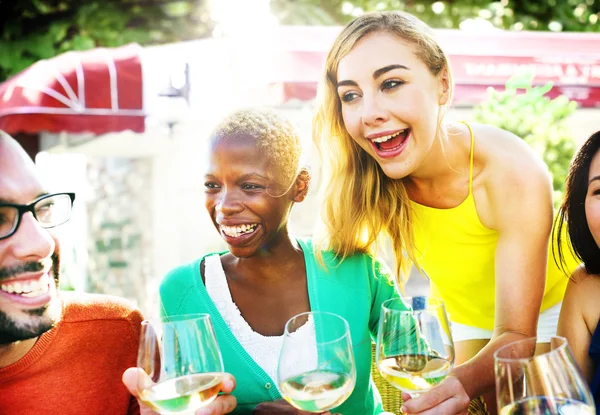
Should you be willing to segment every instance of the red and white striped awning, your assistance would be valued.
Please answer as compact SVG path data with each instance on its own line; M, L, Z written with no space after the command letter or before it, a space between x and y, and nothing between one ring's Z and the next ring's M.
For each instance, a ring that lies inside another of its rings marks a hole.
M0 129L10 133L60 132L101 134L128 130L144 132L144 113L142 91L142 72L140 58L141 47L135 43L118 48L99 48L78 52L68 52L47 60L40 61L4 82L0 86Z

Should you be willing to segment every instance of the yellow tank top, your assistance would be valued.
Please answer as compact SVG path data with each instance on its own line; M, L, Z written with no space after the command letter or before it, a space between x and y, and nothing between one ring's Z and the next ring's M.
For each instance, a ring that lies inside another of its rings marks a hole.
M416 248L415 253L420 266L431 280L431 294L444 300L450 320L459 323L492 330L494 328L495 306L495 253L498 240L498 232L487 228L481 223L476 210L472 189L474 144L474 133L467 123L471 136L469 183L469 192L467 198L459 205L453 208L445 209L432 208L413 202L411 204L414 212L413 227ZM562 301L569 277L554 262L550 243L546 286L542 306L542 311ZM579 262L570 256L567 260L567 268L571 271L575 269ZM568 248L563 252L570 252Z

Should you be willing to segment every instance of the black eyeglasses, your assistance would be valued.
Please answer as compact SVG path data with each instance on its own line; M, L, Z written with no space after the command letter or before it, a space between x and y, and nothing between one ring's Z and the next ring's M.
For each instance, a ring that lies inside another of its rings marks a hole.
M42 196L26 205L0 203L0 240L5 239L11 236L17 231L23 215L28 212L31 212L42 228L50 228L58 226L68 221L71 217L72 207L75 197L75 193L56 193Z

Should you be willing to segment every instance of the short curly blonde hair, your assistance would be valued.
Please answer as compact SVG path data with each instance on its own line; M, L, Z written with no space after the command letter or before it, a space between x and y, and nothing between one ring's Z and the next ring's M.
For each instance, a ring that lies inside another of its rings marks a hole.
M298 133L291 121L272 110L267 108L249 108L235 111L227 116L218 124L211 135L213 140L228 136L249 136L255 139L257 146L261 148L273 164L272 168L282 175L287 186L291 184L300 171L300 160L302 152L301 141Z

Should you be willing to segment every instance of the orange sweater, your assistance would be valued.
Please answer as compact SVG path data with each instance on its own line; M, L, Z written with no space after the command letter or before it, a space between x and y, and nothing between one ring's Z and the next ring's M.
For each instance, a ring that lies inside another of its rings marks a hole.
M139 407L121 382L121 377L126 368L136 366L140 327L142 315L124 300L114 297L86 294L61 293L63 300L63 317L57 327L42 335L31 350L17 362L0 370L0 415L114 415L139 414Z

